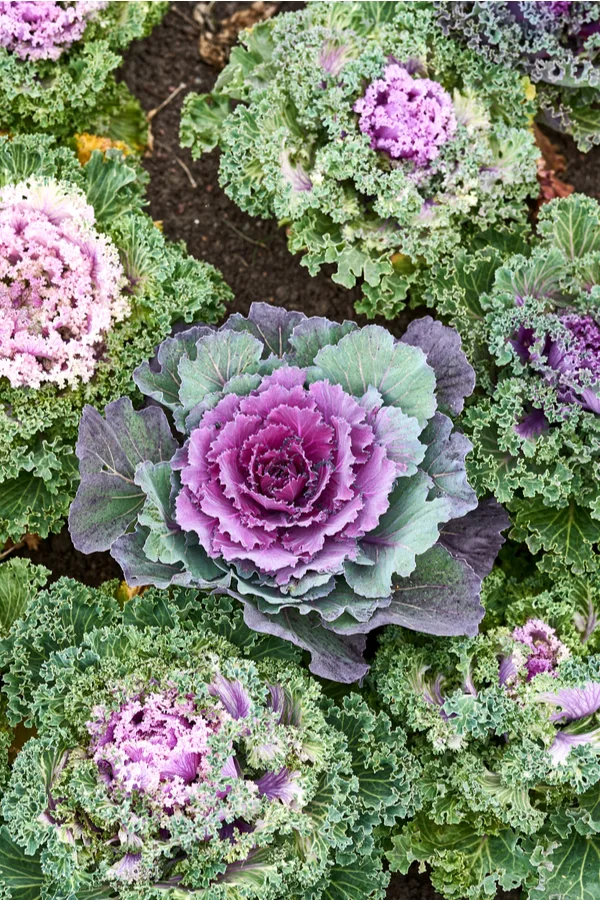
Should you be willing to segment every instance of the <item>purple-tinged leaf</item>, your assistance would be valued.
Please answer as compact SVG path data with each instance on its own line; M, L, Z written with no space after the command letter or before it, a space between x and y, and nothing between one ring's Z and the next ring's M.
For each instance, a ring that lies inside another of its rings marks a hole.
M137 525L135 531L121 536L112 546L110 553L121 567L126 581L130 586L143 586L152 585L159 588L165 588L171 585L187 586L192 585L204 588L225 587L229 584L230 576L217 567L207 556L203 548L186 540L185 554L182 561L170 564L151 559L148 554L148 539L152 536L149 528Z
M81 419L76 454L80 461L81 482L69 515L69 528L75 547L85 553L109 549L112 543L132 525L145 501L145 492L133 481L137 466L146 461L157 463L170 459L177 447L164 412L156 406L136 412L129 399L123 398L107 405L104 418L94 407L86 406Z
M229 714L236 720L245 718L249 715L251 707L250 697L239 680L229 680L218 673L209 687L209 693L213 696L218 697L221 702Z
M504 508L492 497L481 501L476 508L463 517L452 520L443 526L440 532L440 543L456 558L465 560L478 576L483 579L488 575L505 540L502 532L510 526L510 520Z
M418 558L415 571L407 578L395 580L392 591L392 600L389 606L378 611L366 626L359 623L344 629L344 634L359 634L377 627L392 624L429 634L442 636L475 635L484 613L480 600L481 579L463 560L453 558L445 548L438 544Z
M189 586L193 580L190 572L186 571L182 563L168 564L151 560L145 551L145 546L151 532L148 528L137 526L134 532L123 535L116 540L111 549L111 554L122 569L124 578L129 586L134 587L151 585L163 589L172 585Z
M533 409L522 421L514 426L514 431L522 438L528 440L534 440L549 428L549 423L542 409Z
M180 405L179 394L181 379L178 370L179 363L184 355L194 360L196 356L196 342L202 337L211 333L215 330L208 326L194 326L160 343L156 356L151 361L142 363L134 372L133 377L136 384L143 393L170 409L174 409Z
M343 683L351 683L360 679L365 675L369 667L363 656L367 638L361 635L347 637L337 635L321 626L319 619L310 615L301 615L294 609L285 609L275 615L266 615L260 612L247 601L244 610L244 621L251 629L261 633L273 635L289 641L307 651L311 654L310 671L323 678Z
M221 330L226 330L240 332L247 332L262 342L263 348L262 359L267 358L272 354L281 358L289 349L289 339L295 327L306 318L302 312L290 311L284 308L260 302L253 302L247 318L238 313L230 316Z
M472 393L475 385L475 374L462 349L461 340L457 331L435 320L429 315L411 322L401 340L403 343L420 347L426 355L428 364L434 369L436 380L436 394L439 411L453 415L459 414L464 406L464 399Z
M301 791L297 783L298 773L289 771L286 767L282 767L278 772L268 772L256 781L256 785L260 794L265 796L270 800L278 799L287 805L291 805L298 797Z

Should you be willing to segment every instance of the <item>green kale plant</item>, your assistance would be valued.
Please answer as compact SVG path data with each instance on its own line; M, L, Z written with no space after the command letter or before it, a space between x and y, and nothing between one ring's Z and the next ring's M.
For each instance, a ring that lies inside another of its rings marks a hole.
M577 594L577 578L566 575L553 586L542 575L520 584L501 573L490 576L488 601L505 625L494 626L490 618L488 630L473 639L436 639L388 629L371 672L378 702L408 734L408 746L422 767L419 783L424 803L417 815L394 832L388 855L391 869L406 872L415 860L429 868L433 885L444 897L477 900L493 897L498 889L523 888L522 897L588 900L597 893L600 846L599 786L600 782L600 656L589 652L595 644L581 633L573 640L578 621L561 608L559 593L570 589ZM565 624L565 632L551 626L550 620Z
M535 87L540 120L549 127L573 135L580 149L585 151L600 141L600 70L598 64L600 45L600 8L596 2L570 2L566 0L539 2L452 2L442 0L436 3L439 24L446 35L459 41L492 61L517 70L527 75Z
M526 542L533 554L545 550L544 567L567 564L579 573L596 569L599 561L595 550L600 540L600 205L591 198L573 195L542 207L534 240L520 246L500 243L459 253L451 264L438 266L429 291L429 301L451 320L463 337L465 349L478 374L478 389L462 421L474 447L466 467L477 492L490 492L512 512L513 538Z
M145 37L161 20L168 8L168 2L103 2L84 0L61 2L50 1L41 3L17 2L0 2L0 130L12 133L50 133L55 136L70 137L76 132L94 132L125 142L133 148L145 143L146 123L142 108L123 83L117 83L113 73L122 61L121 53L133 40Z
M196 156L220 146L220 180L228 195L247 213L267 218L276 217L287 229L290 251L303 253L302 263L315 275L325 263L334 265L333 281L350 288L360 281L363 292L357 311L392 318L403 308L408 292L415 299L433 264L489 229L509 234L526 226L527 198L536 194L536 150L529 124L535 108L528 98L527 80L446 39L437 27L430 3L310 3L305 10L277 16L245 33L211 95L188 95L182 112L181 141Z
M93 153L87 165L81 167L72 151L56 146L50 137L24 136L0 140L0 545L29 531L44 536L61 528L79 479L74 448L80 416L85 404L99 405L117 397L136 393L131 373L171 331L176 322L216 321L230 292L212 267L188 257L183 246L167 242L144 211L144 180L139 169L115 150Z
M282 640L250 633L228 599L206 598L192 590L150 591L119 602L116 582L95 590L63 578L47 590L35 593L0 647L9 721L34 725L37 731L17 754L2 804L5 825L0 830L0 883L3 897L20 900L39 896L152 900L200 895L208 900L273 900L281 898L383 898L389 876L382 870L382 829L414 811L416 763L406 749L405 738L384 713L374 713L356 693L335 704L297 664L298 651Z

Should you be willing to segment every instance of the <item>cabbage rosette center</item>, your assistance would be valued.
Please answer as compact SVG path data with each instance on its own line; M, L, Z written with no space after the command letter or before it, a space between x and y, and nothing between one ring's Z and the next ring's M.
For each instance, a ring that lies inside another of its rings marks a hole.
M479 503L467 481L464 461L471 444L454 429L450 416L459 413L475 381L456 332L427 317L413 322L399 342L382 327L339 324L255 303L248 318L233 315L219 331L196 327L163 342L154 361L137 369L134 380L154 405L136 413L126 399L107 406L105 418L88 406L83 416L78 445L82 481L69 524L75 545L86 552L110 548L131 585L193 584L228 592L245 603L245 622L255 630L285 638L312 652L312 671L335 680L353 681L368 670L362 656L367 631L389 622L436 634L475 633L482 614L478 590L499 549L505 514L492 502Z

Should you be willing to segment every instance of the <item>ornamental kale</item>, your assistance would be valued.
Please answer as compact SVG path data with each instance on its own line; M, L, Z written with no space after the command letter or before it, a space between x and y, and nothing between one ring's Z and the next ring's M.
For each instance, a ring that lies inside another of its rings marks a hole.
M3 99L0 114L0 130L13 133L28 132L49 132L56 136L71 136L77 131L98 132L136 147L145 143L146 125L142 109L123 84L117 84L113 72L121 63L120 52L133 41L148 34L166 12L169 4L161 2L119 2L99 0L34 1L0 2L0 93Z
M132 372L170 332L175 321L215 320L228 293L211 267L191 260L180 247L168 244L141 209L144 201L141 172L118 152L94 153L86 166L80 166L72 152L54 147L50 139L33 136L0 141L0 547L9 536L16 540L27 530L45 535L60 528L75 492L78 476L74 459L74 444L81 411L87 402L103 403L136 390L131 380Z
M37 730L16 757L2 806L5 825L0 831L0 884L8 896L18 897L24 871L40 892L61 900L90 894L133 900L151 900L198 891L209 900L234 896L278 900L291 896L313 900L326 896L383 898L388 877L382 870L381 826L414 812L413 782L418 766L406 750L404 735L383 713L373 714L358 695L350 695L336 707L291 658L297 653L285 642L249 633L226 597L219 602L182 588L170 593L151 590L120 605L114 595L115 584L93 590L65 578L32 599L0 648L11 721L25 717Z
M572 134L581 149L586 150L600 141L600 69L598 65L600 22L600 9L596 2L475 2L448 2L442 0L435 4L438 10L438 22L444 32L492 61L525 73L536 86L541 121L553 128Z
M154 361L137 368L133 379L154 404L137 413L127 398L107 405L104 418L94 407L84 409L77 447L82 481L70 513L70 530L75 546L85 552L110 549L131 586L189 584L231 593L245 604L245 622L255 630L284 638L311 652L313 672L346 683L360 678L368 668L362 656L368 631L390 622L435 634L474 634L483 612L479 602L480 583L493 564L506 523L503 510L491 499L480 504L466 479L464 458L471 448L464 436L453 431L452 420L473 388L473 375L455 332L428 317L412 322L400 342L382 327L337 323L255 303L248 318L233 315L218 332L208 327L193 328L163 342Z
M426 78L413 78L406 69L395 63L386 67L383 79L372 82L364 96L355 103L353 111L360 113L359 130L371 137L371 149L384 151L393 159L413 159L416 169L425 167L439 156L441 146L454 136L457 126L456 118L450 95L438 83Z
M212 95L188 95L184 105L180 139L196 155L221 147L220 183L239 206L250 214L280 219L288 229L290 251L304 253L303 263L315 275L323 264L335 264L334 281L351 288L359 278L364 293L357 310L393 318L403 307L408 292L416 299L432 265L492 227L496 233L510 233L526 224L526 198L536 194L536 149L528 126L535 107L526 98L527 86L521 76L486 62L477 54L445 39L435 25L434 11L427 4L346 2L342 4L310 3L303 11L280 15L243 35Z
M89 20L100 10L108 6L106 0L81 0L76 4L62 5L57 2L36 3L29 0L20 0L8 2L4 0L0 4L0 45L15 53L22 59L50 59L56 61L68 47L82 38Z
M30 386L37 389L45 380L62 386L90 381L97 364L97 348L112 325L131 313L124 291L126 279L116 248L110 239L94 230L95 214L82 191L73 186L70 191L55 181L44 182L33 179L14 185L7 185L0 190L0 377L7 378L12 387Z
M498 887L508 890L522 886L524 898L552 897L583 900L594 895L598 879L597 859L600 852L598 808L600 733L600 656L571 655L558 636L541 620L525 620L511 633L506 627L494 628L474 639L439 640L388 630L372 671L379 702L408 734L408 746L422 766L421 784L425 786L423 809L392 836L393 848L388 855L392 869L406 872L414 860L429 864L433 886L446 897L480 900L494 895ZM550 668L532 669L532 662L544 656L550 642L557 651Z
M474 321L480 349L476 361L482 393L464 416L464 426L475 446L467 467L477 491L491 491L513 514L514 538L526 541L531 551L548 550L544 562L547 567L564 560L578 572L595 568L599 559L591 550L600 540L600 498L598 468L600 461L600 328L598 320L600 227L600 206L593 200L577 195L550 203L540 213L537 239L522 252L511 255L486 249L437 272L436 301L464 334Z

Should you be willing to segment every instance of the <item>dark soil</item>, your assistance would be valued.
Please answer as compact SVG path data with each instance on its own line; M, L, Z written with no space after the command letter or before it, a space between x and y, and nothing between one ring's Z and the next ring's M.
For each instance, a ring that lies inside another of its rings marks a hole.
M273 221L254 219L241 212L218 186L218 156L215 152L193 163L189 152L179 146L178 134L181 104L188 91L210 92L218 73L200 61L197 48L199 29L192 17L195 2L174 2L162 25L146 40L135 44L126 55L122 77L147 111L158 107L181 83L186 86L153 119L154 151L144 164L151 178L148 193L152 218L162 221L166 237L185 241L191 254L218 267L236 296L228 311L246 314L252 301L261 300L338 320L353 318L363 325L367 320L353 312L359 289L348 290L333 283L326 271L314 278L287 249L284 231ZM51 570L53 580L66 574L92 586L121 575L118 567L107 554L83 555L74 550L66 530L42 542L37 551L20 551ZM566 172L560 177L578 190L600 199L600 146L586 155L580 153L569 139L553 137L568 160ZM441 900L426 877L414 869L408 876L394 875L388 893L388 900ZM222 19L249 3L221 2L215 5L215 15ZM385 325L396 334L403 333L409 313ZM499 893L498 900L517 900L519 892ZM278 5L287 11L302 7L303 3L287 2Z

